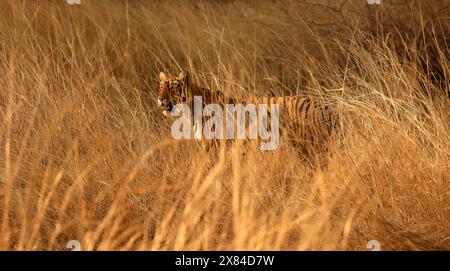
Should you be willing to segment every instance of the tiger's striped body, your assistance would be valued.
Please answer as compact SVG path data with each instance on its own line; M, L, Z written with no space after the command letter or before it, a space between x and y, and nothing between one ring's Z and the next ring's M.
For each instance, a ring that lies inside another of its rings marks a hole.
M163 108L163 112L170 111L173 105L180 103L185 103L193 107L193 96L202 96L203 106L210 104L219 104L224 106L226 104L258 105L265 104L270 109L272 104L279 104L279 117L281 134L286 138L294 142L307 151L311 146L315 147L323 145L327 143L335 132L338 125L338 120L337 115L332 106L324 101L318 98L303 96L261 97L247 97L243 99L237 99L224 95L221 91L213 92L208 89L197 86L189 82L189 77L187 73L183 73L177 78L167 76L161 72L160 77L160 89L158 97L158 102Z
M281 132L286 139L293 141L299 146L306 150L310 147L317 147L326 144L338 127L337 113L332 110L332 106L317 98L302 96L284 96L280 97L248 97L235 102L245 105L246 104L267 104L269 109L271 104L279 104L279 115Z

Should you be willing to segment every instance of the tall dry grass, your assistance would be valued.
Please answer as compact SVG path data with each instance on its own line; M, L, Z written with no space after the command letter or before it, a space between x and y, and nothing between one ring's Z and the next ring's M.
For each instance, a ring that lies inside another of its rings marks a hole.
M378 240L384 250L448 250L450 246L449 204L450 172L449 50L447 46L448 1L384 1L380 7L369 7L362 1L311 1L307 2L239 1L200 2L172 1L83 1L81 6L69 6L63 1L26 1L6 0L0 2L0 249L5 250L62 250L69 240L80 240L82 250L366 250L368 240ZM238 96L252 95L323 94L337 103L342 120L342 133L338 142L330 148L325 168L310 167L291 144L284 142L274 153L251 150L242 157L240 143L207 153L193 141L173 141L170 136L170 121L164 118L154 103L158 71L163 70L177 73L182 69L189 69L197 84Z

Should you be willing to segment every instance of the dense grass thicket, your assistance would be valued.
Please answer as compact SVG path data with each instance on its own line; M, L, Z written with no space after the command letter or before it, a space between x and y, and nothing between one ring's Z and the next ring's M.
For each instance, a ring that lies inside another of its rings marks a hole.
M382 1L381 5L368 5L364 0L336 1L143 1L82 0L82 5L69 5L64 1L33 1L1 0L0 5L0 250L63 250L69 240L78 240L83 250L365 250L368 240L379 240L382 250L450 250L449 196L450 190L450 73L449 56L450 2L445 0ZM334 101L341 117L341 136L326 154L326 166L315 167L305 161L292 144L284 141L276 151L264 152L250 148L244 157L239 141L208 152L194 141L175 141L170 136L170 120L163 116L155 101L160 70L177 74L182 70L189 70L196 84L239 97L251 95L290 95L321 94Z

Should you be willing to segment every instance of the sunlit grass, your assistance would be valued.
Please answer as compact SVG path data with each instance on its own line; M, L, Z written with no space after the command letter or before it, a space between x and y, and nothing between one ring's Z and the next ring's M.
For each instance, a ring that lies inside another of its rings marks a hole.
M362 3L322 18L319 5L313 10L270 1L202 3L135 1L83 1L78 7L59 1L8 1L0 2L0 250L62 250L69 240L78 240L83 250L365 250L368 240L379 240L383 249L408 250L449 249L450 123L448 47L442 47L437 33L446 27L444 20L432 27L416 25L415 31L426 32L426 43L435 45L435 64L441 67L446 77L440 89L423 69L417 57L424 53L392 33L369 34L367 27L375 12ZM316 168L307 163L292 145L284 141L275 152L262 152L255 148L242 155L243 146L235 143L207 152L194 141L174 141L170 135L170 122L156 106L157 74L162 70L178 74L181 69L190 70L195 83L239 97L250 95L325 95L336 104L342 120L341 135L326 155L327 166ZM422 6L423 20L440 18L428 15L426 6ZM445 1L436 1L434 7L437 11Z

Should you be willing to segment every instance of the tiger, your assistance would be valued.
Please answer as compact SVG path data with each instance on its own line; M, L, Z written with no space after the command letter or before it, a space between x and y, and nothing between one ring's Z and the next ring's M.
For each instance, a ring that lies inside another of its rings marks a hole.
M241 104L245 106L249 104L260 105L266 105L270 108L272 104L278 105L279 111L280 129L283 137L297 145L305 152L310 151L312 146L317 151L317 147L324 146L329 142L339 129L339 119L335 109L332 104L311 96L287 96L265 97L251 96L243 98L236 98L228 96L220 91L212 91L207 88L201 87L191 82L189 71L182 71L178 77L162 72L159 73L159 88L157 98L157 105L161 108L162 112L165 116L169 116L176 104L186 104L192 108L193 104L193 96L202 96L203 106L214 103L219 105L232 104Z

